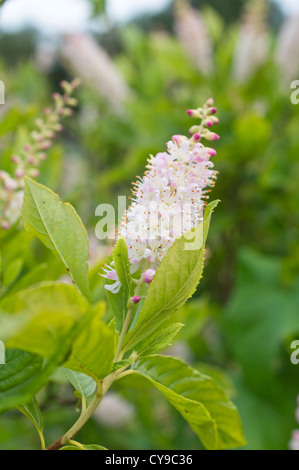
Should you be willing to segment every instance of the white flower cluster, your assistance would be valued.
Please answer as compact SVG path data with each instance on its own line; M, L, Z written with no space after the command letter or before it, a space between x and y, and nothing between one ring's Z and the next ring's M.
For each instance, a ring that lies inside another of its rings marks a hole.
M176 238L200 223L206 196L205 187L213 185L215 174L212 168L214 164L209 160L212 150L205 147L200 143L193 144L189 139L180 136L167 143L169 152L161 153L149 160L148 170L142 179L135 183L134 200L122 222L119 234L127 243L130 263L137 263L143 259L147 259L152 263L159 263Z
M146 260L150 270L156 269L170 247L178 237L195 227L202 221L203 211L207 197L207 187L213 187L216 175L210 158L216 154L215 150L209 147L205 147L200 141L204 138L211 141L220 139L217 134L210 131L210 127L219 122L214 115L217 110L213 106L213 100L209 99L203 108L188 111L189 116L201 119L201 124L190 129L191 138L179 135L175 135L167 145L167 152L159 153L148 160L148 169L143 177L134 184L133 201L121 222L119 233L119 237L126 241L132 271L140 268L140 262ZM116 294L120 288L120 283L116 272L112 266L107 266L103 276L115 282L104 287Z

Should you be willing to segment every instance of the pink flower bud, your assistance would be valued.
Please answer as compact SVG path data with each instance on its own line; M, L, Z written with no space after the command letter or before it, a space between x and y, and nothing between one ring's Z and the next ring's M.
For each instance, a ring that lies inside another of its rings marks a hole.
M219 119L215 116L211 116L210 118L213 123L215 124L219 124Z
M205 138L210 141L215 141L220 139L220 136L218 134L211 132L207 132L209 133L205 134Z
M190 117L195 118L200 118L200 114L198 110L194 109L190 109L186 111L188 112L187 113Z
M207 100L207 105L209 106L213 106L214 102L214 100L212 97Z
M208 115L212 115L217 113L217 108L215 107L213 107L208 110Z
M131 298L131 302L135 304L139 303L141 299L140 298L139 296L134 296Z
M201 135L199 133L195 133L193 136L193 138L195 142L199 142L201 139Z
M150 284L152 281L156 273L157 272L153 269L149 268L142 274L142 277L144 281L146 284Z
M204 121L204 124L208 127L212 127L214 124L212 120L208 119L209 120Z
M216 150L212 149L213 148L208 148L208 152L211 157L213 157L217 154Z

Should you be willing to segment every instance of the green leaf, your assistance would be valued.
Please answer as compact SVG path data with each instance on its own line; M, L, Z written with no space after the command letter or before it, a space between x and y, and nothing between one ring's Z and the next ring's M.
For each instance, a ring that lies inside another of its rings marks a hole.
M129 266L128 251L126 243L124 239L120 238L117 243L113 251L114 266L120 281L125 291L130 292L131 278Z
M107 450L107 448L94 444L88 445L84 445L82 444L85 450ZM83 450L76 446L71 445L67 445L59 449L60 450Z
M33 423L38 430L42 432L44 426L43 422L43 418L37 401L35 397L32 397L30 401L17 407L19 411L29 418Z
M5 307L6 311L5 315L17 320L20 316L20 324L16 320L14 331L10 333L6 346L6 363L0 367L0 412L4 411L27 402L45 383L54 371L66 358L75 337L88 304L73 285L49 283L19 293L13 297L7 298L1 302L1 309ZM3 310L0 311L0 320L3 316ZM48 359L43 362L42 356Z
M114 363L113 365L112 372L116 371L122 368L130 365L130 364L134 361L130 359L125 359Z
M27 231L31 232L41 240L64 264L74 282L85 297L89 300L91 300L88 277L88 266L89 246L87 233L79 217L72 206L67 203L63 203L57 195L43 185L37 183L30 178L26 178L25 183L25 193L22 213L25 227Z
M140 359L134 364L133 368L136 373L148 379L169 401L180 413L189 424L207 449L216 450L240 447L246 444L243 434L241 422L236 408L223 391L214 380L193 369L177 359L170 357L158 356L148 356Z
M113 365L113 359L116 351L117 335L113 329L104 323L101 319L104 308L103 304L102 310L89 316L72 346L70 355L64 366L65 367L78 372L81 372L91 377L98 382L98 381L106 376L111 372Z
M143 341L138 344L136 348L136 352L140 355L149 355L154 353L158 351L171 345L172 342L175 338L181 329L184 325L180 323L173 323L164 327L163 327L155 332Z
M33 288L22 291L12 297L7 298L2 301L0 305L1 309L11 314L12 319L18 319L20 316L20 323L19 327L15 324L16 329L12 337L8 339L7 346L25 350L39 355L46 358L50 358L64 342L65 338L87 310L89 306L85 299L83 298L74 286L66 284L54 283L44 283Z
M137 321L132 331L129 331L125 340L125 345L127 349L133 347L139 342L151 334L158 328L193 295L202 276L204 261L204 251L210 223L211 215L219 201L214 201L207 206L202 224L188 232L182 237L176 240L165 255L150 287Z
M121 288L117 294L112 293L106 289L106 295L115 318L117 330L121 331L123 324L127 314L128 308L128 302L130 293L131 281L130 269L129 268L128 251L127 246L124 239L120 238L117 243L113 251L112 256L113 266L115 269L121 283ZM109 280L105 280L107 284L113 284L114 281L110 282Z
M83 446L87 449L85 450L106 450L108 449L104 447L99 445L93 444L89 444L91 445L85 445Z
M40 356L15 349L6 349L6 360L4 365L0 365L0 412L2 412L17 405L19 405L27 399L29 400L30 394L28 397L28 388L37 377L42 368L43 360Z
M17 258L6 266L6 267L3 274L3 284L4 286L8 286L12 284L17 278L20 274L22 270L24 262L22 258Z
M78 391L80 395L86 399L90 397L95 391L96 387L96 382L90 377L80 372L76 372L71 370L64 367L62 368L66 376L71 383L77 391Z

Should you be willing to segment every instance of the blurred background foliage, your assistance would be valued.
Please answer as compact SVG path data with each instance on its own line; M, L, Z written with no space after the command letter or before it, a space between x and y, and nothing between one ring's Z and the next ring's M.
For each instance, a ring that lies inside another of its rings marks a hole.
M147 157L160 151L173 134L184 133L191 125L185 109L200 106L210 95L214 97L220 116L218 154L213 160L220 176L210 198L222 201L215 214L209 236L204 277L194 298L177 315L177 320L186 324L174 346L167 353L188 359L195 367L205 361L207 372L229 390L241 413L249 449L286 449L295 421L296 396L299 392L299 369L290 362L290 343L299 336L299 250L298 246L299 166L299 108L290 102L290 82L299 78L299 59L290 54L292 40L298 45L298 33L286 39L284 30L290 31L287 21L275 3L257 0L216 0L192 1L192 9L185 0L177 1L158 15L139 17L124 25L104 21L105 1L91 0L93 16L99 20L99 32L60 36L47 42L40 32L29 29L14 33L2 32L0 36L0 76L6 85L6 104L0 108L1 168L10 171L10 158L49 101L50 93L58 89L60 80L80 75L83 83L78 92L79 105L42 167L40 180L73 204L89 230L91 246L91 281L95 300L102 299L104 294L98 272L110 247L95 239L96 206L101 203L117 204L117 195L130 195L130 183L143 173ZM118 384L101 406L96 416L77 436L83 442L95 442L114 449L201 449L197 438L179 416L153 389L137 379L128 378ZM8 292L48 279L60 279L64 271L43 248L27 234L17 231L6 235L4 266L11 275ZM58 370L50 384L40 392L39 399L45 418L47 441L55 440L75 419L75 397ZM0 449L32 448L39 445L30 424L16 411L1 416Z

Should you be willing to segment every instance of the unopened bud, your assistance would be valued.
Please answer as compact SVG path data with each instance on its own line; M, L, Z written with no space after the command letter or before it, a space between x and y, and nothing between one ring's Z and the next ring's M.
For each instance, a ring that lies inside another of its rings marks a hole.
M220 139L220 136L217 134L212 132L208 132L203 136L209 141L215 141Z
M189 131L189 133L190 135L194 135L195 133L199 133L200 130L200 126L195 126L197 125L193 126L192 126Z
M215 124L219 124L219 119L215 116L210 116L210 120Z
M207 126L208 127L212 127L214 124L212 120L211 119L207 119L203 121L203 125Z
M199 112L197 110L193 109L189 109L188 111L187 109L187 114L191 117L195 118L199 118L200 116Z
M142 277L144 281L146 284L150 284L152 281L156 273L157 272L153 269L149 268L142 274Z
M212 115L217 113L217 108L215 107L211 107L213 108L209 108L207 113L208 115Z
M201 139L201 134L197 133L196 132L193 136L193 138L195 142L199 142Z
M212 149L213 148L209 148L207 149L210 156L213 157L217 154L216 150Z

